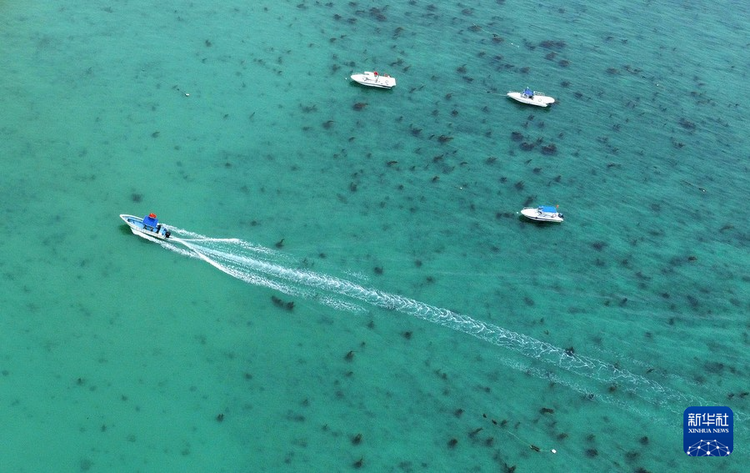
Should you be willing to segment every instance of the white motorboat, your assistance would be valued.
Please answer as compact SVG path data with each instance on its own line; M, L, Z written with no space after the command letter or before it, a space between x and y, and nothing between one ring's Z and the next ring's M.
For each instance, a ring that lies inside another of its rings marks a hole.
M528 219L535 221L560 223L564 221L564 217L563 214L558 212L558 208L555 206L540 206L535 208L524 208L521 210L521 214Z
M542 107L546 107L554 103L555 99L549 96L544 95L544 93L530 90L532 89L526 87L523 92L507 92L508 97L521 103Z
M120 214L120 218L129 226L133 234L134 234L149 240L153 238L161 240L165 240L170 237L171 233L165 225L159 223L157 216L153 212L141 218L136 216L125 214Z
M360 84L365 86L372 87L390 89L396 86L396 79L386 74L380 74L376 71L372 72L370 71L366 71L361 74L352 74L351 79Z

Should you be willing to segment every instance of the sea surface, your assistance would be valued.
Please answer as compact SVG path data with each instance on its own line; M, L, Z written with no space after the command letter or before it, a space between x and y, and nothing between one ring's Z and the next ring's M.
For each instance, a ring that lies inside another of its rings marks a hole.
M748 471L750 440L750 263L747 197L750 188L747 93L750 6L742 1L403 1L25 1L0 1L0 279L0 472L463 472ZM690 406L729 406L734 412L734 453L726 458L692 458L683 453L683 411ZM173 229L171 242L158 244L133 236L117 215L152 213ZM538 225L519 218L521 207L557 204L567 219L560 225ZM527 86L558 99L549 110L522 106L504 95ZM366 70L391 74L399 84L391 91L362 88L348 76Z

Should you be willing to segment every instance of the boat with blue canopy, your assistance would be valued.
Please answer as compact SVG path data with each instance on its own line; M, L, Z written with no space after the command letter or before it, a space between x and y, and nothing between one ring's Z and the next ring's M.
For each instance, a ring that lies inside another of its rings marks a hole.
M547 107L555 102L555 99L546 95L542 92L534 91L527 86L522 92L515 92L511 91L506 94L508 97L521 103L542 107Z
M528 219L535 221L560 223L564 221L564 215L558 211L558 206L540 206L533 208L524 208L521 210L521 214Z
M161 240L165 240L170 237L171 233L165 225L160 223L157 217L153 212L141 218L133 215L125 214L120 214L120 218L129 226L133 234L140 236L146 239L155 238Z

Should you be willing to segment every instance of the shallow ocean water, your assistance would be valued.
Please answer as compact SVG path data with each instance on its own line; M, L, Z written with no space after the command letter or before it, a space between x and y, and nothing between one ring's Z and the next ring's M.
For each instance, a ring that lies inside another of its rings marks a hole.
M2 113L0 117L3 216L0 357L4 471L510 471L738 471L747 445L748 231L738 216L748 184L747 112L735 94L746 82L747 7L729 2L543 3L474 1L457 3L293 2L161 3L2 3ZM682 450L682 412L690 405L727 405L735 411L734 455L723 459L686 458ZM160 246L132 236L116 215L153 212L175 227L176 236L242 239L194 243L227 273L172 246ZM518 209L536 204L559 204L567 219L561 226L540 226L519 220ZM550 110L528 109L505 99L504 93L528 85L559 99ZM364 89L346 80L351 72L375 69L398 78L394 91Z

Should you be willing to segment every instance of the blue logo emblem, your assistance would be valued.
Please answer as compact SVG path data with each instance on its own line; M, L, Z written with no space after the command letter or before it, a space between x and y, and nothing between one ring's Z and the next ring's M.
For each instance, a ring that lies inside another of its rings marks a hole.
M733 413L730 408L722 406L693 406L685 409L683 417L684 434L683 439L683 449L688 456L729 456L733 450Z

